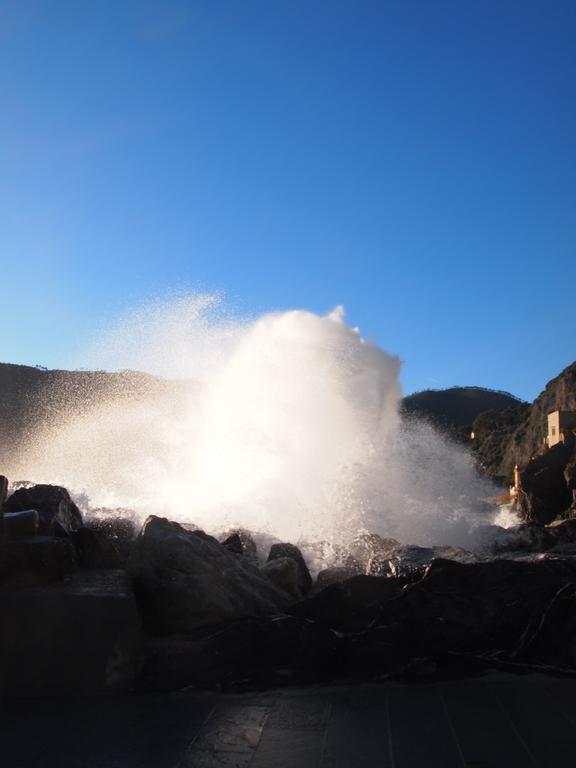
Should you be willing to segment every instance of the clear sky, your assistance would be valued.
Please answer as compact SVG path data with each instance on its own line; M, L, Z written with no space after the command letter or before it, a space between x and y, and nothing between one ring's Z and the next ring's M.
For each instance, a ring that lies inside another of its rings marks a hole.
M0 0L0 362L69 366L103 320L147 299L190 288L224 290L240 314L299 307L323 313L340 303L365 336L405 359L403 383L406 390L472 384L505 389L531 400L548 380L576 358L576 2L570 0L11 0Z

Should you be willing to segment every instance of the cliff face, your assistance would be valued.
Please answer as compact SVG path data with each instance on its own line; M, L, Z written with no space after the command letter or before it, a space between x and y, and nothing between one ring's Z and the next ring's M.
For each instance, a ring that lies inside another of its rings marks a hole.
M519 408L497 414L481 414L474 423L476 438L474 442L474 452L479 462L489 475L510 480L512 476L514 465L525 466L533 455L539 451L547 432L547 414L556 410L576 410L576 361L548 383L543 391L529 407Z

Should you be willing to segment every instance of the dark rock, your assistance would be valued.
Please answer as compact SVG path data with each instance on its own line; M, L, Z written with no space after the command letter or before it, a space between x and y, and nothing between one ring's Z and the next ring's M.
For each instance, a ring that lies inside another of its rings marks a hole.
M404 577L414 581L422 577L424 567L429 565L436 558L455 560L459 562L473 562L477 559L474 554L457 547L422 547L414 545L399 545L388 553L388 558L382 561L375 558L368 564L368 573L372 575Z
M44 535L68 535L82 526L82 514L71 498L67 490L63 487L50 485L36 485L30 488L22 488L17 490L6 500L5 512L16 512L34 509L39 513L39 534Z
M387 559L394 550L401 545L397 540L389 538L384 538L377 534L363 534L355 539L348 547L349 557L352 559L345 564L354 567L358 567L361 573L367 574L371 562L381 562Z
M332 677L345 667L343 660L343 644L336 634L312 622L292 617L283 616L274 619L250 618L237 621L212 634L196 639L183 637L154 640L148 643L142 672L139 681L139 688L146 690L169 690L186 686L235 688L317 682Z
M5 550L4 586L18 585L23 586L45 584L63 580L72 576L77 564L75 551L69 540L61 537L47 537L37 536L32 538L24 539L8 543Z
M0 474L0 516L4 509L4 508L8 493L8 484L9 486L8 479L4 476Z
M222 542L222 545L232 553L238 556L246 557L250 562L257 563L257 547L253 538L249 532L242 529L230 532Z
M128 562L128 570L133 575L138 597L143 610L146 627L152 634L191 633L201 627L216 625L244 617L274 614L282 610L289 601L288 595L276 587L254 567L233 555L215 539L200 531L188 532L179 525L162 518L151 516L146 521L132 548Z
M317 594L328 586L346 581L359 574L358 570L354 567L340 566L335 566L323 570L319 572L316 581L313 586L312 593Z
M123 564L113 543L98 530L86 527L84 527L71 534L70 539L74 546L78 555L79 566L83 568L98 569L116 569L121 568Z
M517 649L511 654L514 660L533 664L554 666L563 669L576 670L576 588L573 583L569 583L559 589L541 615L534 618L527 628L521 639Z
M287 543L277 543L272 546L268 558L268 562L280 558L291 558L298 564L298 576L297 583L299 591L303 595L307 594L312 587L313 581L308 568L300 550L297 546Z
M422 580L406 588L396 600L385 603L375 623L395 632L394 643L411 657L432 655L439 652L451 651L484 653L490 650L512 650L533 616L541 613L559 589L568 583L576 584L576 562L569 560L548 560L533 562L497 561L468 564L439 559L433 561Z
M540 552L547 550L554 546L556 542L556 537L553 528L541 525L537 523L525 523L520 525L500 530L491 543L491 547L492 551L498 553L515 551Z
M303 596L299 587L299 566L296 560L290 557L283 557L269 561L261 567L260 572L264 574L271 582L295 599L301 599Z
M136 524L133 519L122 517L98 517L85 520L85 527L78 532L78 537L74 537L76 545L83 549L85 554L85 567L95 567L121 569L126 567L131 546L136 534ZM91 536L86 535L86 531L90 532Z
M5 535L7 541L13 541L25 538L29 538L37 535L39 527L39 516L36 510L25 510L27 511L6 513L4 517Z
M576 441L572 435L566 435L565 441L555 445L530 461L520 475L521 490L519 496L520 513L523 519L529 522L535 522L545 525L564 513L568 510L572 502L572 492L569 488L564 474L566 466L572 461Z
M474 665L474 659L504 659L516 650L524 631L542 616L559 590L568 584L576 587L576 562L569 560L547 560L535 562L496 561L484 563L465 564L437 559L432 562L422 580L405 588L395 598L385 601L367 629L348 638L347 670L354 677L403 677L423 660L442 669L447 659L459 657L464 671ZM553 664L554 650L547 652L547 662ZM554 624L560 628L561 617Z
M41 587L0 590L0 674L4 695L13 696L81 695L126 690L131 687L140 661L140 623L133 594L125 571L79 571L69 582ZM56 539L57 546L72 548L68 540Z
M345 632L358 632L366 629L379 615L384 603L399 596L407 582L403 579L389 578L384 579L376 576L359 575L340 583L332 584L314 596L290 607L287 611L292 615L309 619L328 627Z
M573 456L566 465L564 471L564 475L567 487L572 496L571 505L571 510L576 514L576 456Z

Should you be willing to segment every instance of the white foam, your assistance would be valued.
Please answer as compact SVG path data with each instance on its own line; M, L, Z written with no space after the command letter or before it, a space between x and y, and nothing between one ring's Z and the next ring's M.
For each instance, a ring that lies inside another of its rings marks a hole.
M252 321L235 321L222 315L215 296L193 296L137 310L109 329L83 362L85 367L141 369L170 378L193 378L198 385L173 389L129 402L110 399L62 426L48 430L23 460L24 474L42 482L60 482L89 498L92 506L129 507L141 514L158 513L215 531L238 525L285 540L343 542L365 530L420 544L469 544L477 519L473 511L474 500L491 492L488 484L479 478L468 455L422 424L401 425L398 415L400 359L365 341L359 332L346 324L342 307L323 317L302 310L268 314Z

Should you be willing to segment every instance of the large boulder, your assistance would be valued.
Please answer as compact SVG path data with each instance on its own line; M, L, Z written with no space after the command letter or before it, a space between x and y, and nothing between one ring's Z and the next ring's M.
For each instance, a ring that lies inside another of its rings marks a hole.
M307 594L312 587L313 581L306 563L300 549L296 546L289 543L276 543L271 547L268 558L268 562L281 558L290 558L296 562L298 571L297 582L298 589L302 595Z
M7 500L5 506L5 512L18 512L28 510L37 510L39 517L39 533L46 536L59 535L68 535L82 527L82 514L71 498L67 490L61 486L47 485L36 485L17 489Z
M261 567L260 572L266 576L272 583L294 598L298 600L303 597L299 584L299 569L297 561L289 557L282 557L267 562Z
M359 575L342 582L331 584L315 595L290 607L289 614L311 620L330 628L345 632L358 632L366 629L380 613L384 603L398 597L406 584L406 580L394 578L383 578L375 576Z
M145 522L139 535L133 544L127 566L134 579L135 587L143 611L146 630L154 634L189 633L202 628L221 624L245 617L263 616L279 613L290 601L288 595L276 587L254 567L233 555L215 539L201 531L187 531L176 523L151 515Z
M541 614L560 588L568 584L576 584L576 561L556 559L533 562L520 562L501 560L469 564L446 560L434 560L422 580L406 588L397 599L384 603L375 624L394 631L394 645L410 658L448 652L484 653L498 651L511 651L534 616Z

